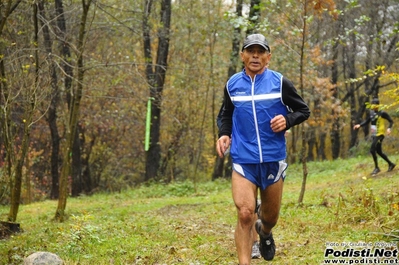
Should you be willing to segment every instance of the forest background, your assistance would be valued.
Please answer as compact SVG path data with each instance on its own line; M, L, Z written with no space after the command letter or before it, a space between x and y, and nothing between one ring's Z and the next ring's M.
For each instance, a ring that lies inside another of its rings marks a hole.
M1 115L0 202L11 206L8 221L16 221L19 204L51 198L59 200L55 217L62 221L67 197L104 191L114 192L152 181L164 183L181 180L204 181L229 176L228 162L218 159L215 152L217 129L215 121L222 101L224 85L229 76L242 68L238 54L244 37L250 32L260 32L268 38L272 52L271 69L281 72L292 81L312 110L311 118L305 123L293 129L289 136L287 149L290 163L344 158L368 151L369 128L358 131L352 130L353 125L367 118L370 98L379 97L384 109L398 122L398 58L399 0L295 1L199 1L148 1L39 0L33 1L10 0L0 4L0 90ZM393 135L385 140L384 147L387 152L398 149L398 130L394 128Z

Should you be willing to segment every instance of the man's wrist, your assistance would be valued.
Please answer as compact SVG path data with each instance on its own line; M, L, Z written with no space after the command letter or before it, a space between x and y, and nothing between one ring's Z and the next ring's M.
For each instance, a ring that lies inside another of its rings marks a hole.
M224 136L226 136L230 137L231 134L223 133L224 132L220 133L219 132L219 136L218 134L219 138L220 138Z

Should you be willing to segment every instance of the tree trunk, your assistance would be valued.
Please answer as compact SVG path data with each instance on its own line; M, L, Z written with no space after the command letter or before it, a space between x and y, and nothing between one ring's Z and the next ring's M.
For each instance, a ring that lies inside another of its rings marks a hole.
M66 36L66 30L65 19L63 9L63 4L62 0L56 0L56 9L57 17L58 33L60 37L61 41L60 46L62 56L64 60L62 66L66 74L65 79L65 91L72 91L72 79L73 75L72 68L67 62L71 55L70 50ZM82 172L81 149L81 145L79 137L79 128L78 125L74 134L74 138L72 150L72 169L71 173L72 191L72 196L78 196L82 191ZM58 192L58 172L55 176L55 169L52 176L53 182L53 190ZM58 166L59 156L55 157L56 155L54 150L54 161L52 161L52 168L54 168L57 166L57 173L58 171ZM68 108L71 109L72 101L72 97L71 93L67 93L67 98Z
M298 199L298 203L301 204L303 203L304 195L305 195L306 187L308 172L306 158L306 138L304 126L305 125L301 124L302 138L301 160L302 164L303 174L301 187L300 194Z
M65 212L68 194L69 179L71 171L71 163L73 152L72 153L75 137L75 133L77 132L80 108L80 104L83 91L84 68L83 59L84 44L86 33L86 24L89 10L92 0L87 0L87 2L83 0L82 3L83 10L81 20L79 32L77 48L78 55L77 62L77 79L76 88L72 94L72 98L69 115L69 118L67 126L67 139L66 146L63 157L63 163L59 185L59 197L57 209L55 215L55 220L62 222L65 220Z
M144 55L146 64L146 77L150 88L149 91L150 97L154 99L151 108L150 146L146 154L146 164L145 181L151 180L156 178L160 164L161 154L160 156L161 149L159 141L160 136L161 114L162 93L164 84L167 67L167 61L169 49L169 38L171 15L171 0L161 0L161 26L158 31L158 41L157 58L155 66L152 63L151 44L150 33L151 29L148 23L151 12L152 4L152 0L146 0L145 5L143 23Z
M212 175L212 180L216 180L218 178L222 178L223 176L224 163L225 157L221 158L218 155L216 159L214 169Z
M338 113L337 112L335 108L332 108L331 113L332 118L331 141L332 157L333 159L337 159L339 157L340 153L340 148L341 144L340 137L340 117L339 119L340 114ZM337 86L338 80L338 66L337 62L338 58L338 46L340 45L336 41L332 49L333 55L332 60L332 64L331 73L332 75L331 79L331 83ZM338 100L338 96L339 98L338 91L339 91L338 87L335 87L333 92L332 94L332 98L336 103Z
M303 16L303 23L302 40L300 52L300 63L299 67L300 67L299 71L300 79L300 89L302 98L304 94L304 82L303 78L304 74L304 64L305 48L307 29L307 5L305 0ZM301 189L298 201L299 204L303 203L304 195L305 194L307 178L308 174L306 154L306 148L307 144L304 124L301 124L302 139L301 156L301 160L303 168L303 175ZM295 142L292 144L295 145Z
M315 160L314 153L314 149L317 145L316 140L316 135L314 127L310 127L312 128L309 128L306 134L307 135L307 139L309 139L308 144L307 142L308 148L307 157L307 161L313 161Z
M73 73L72 66L65 62L70 61L71 54L68 42L66 38L67 34L66 29L66 25L62 0L55 0L55 9L57 26L56 29L56 34L60 43L59 45L61 56L63 60L61 64L64 74L65 72L64 81L64 85L65 91L71 91L72 85L72 81ZM57 127L56 120L51 122L51 128L50 128L52 140L51 167L51 177L52 181L51 192L51 198L55 199L59 197L59 189L60 191L59 183L60 175L59 170L59 166L61 158L60 154L59 149L60 140ZM70 102L70 94L67 94L68 102Z
M352 33L350 37L351 41L351 45L347 45L345 48L346 64L345 66L347 75L350 80L354 80L356 77L356 65L355 67L356 59L356 52L357 54L356 45L356 36ZM349 98L348 100L350 108L350 112L351 124L355 124L356 116L357 116L355 95L356 85L355 83L351 82L347 87L348 94ZM355 146L357 139L357 133L350 125L349 131L350 129L350 142L349 146L350 148Z
M230 155L227 156L227 161L224 166L224 178L231 178L232 174L232 160Z
M83 190L82 175L82 169L81 152L81 148L80 129L78 124L76 128L76 132L74 133L74 137L72 153L72 163L71 182L72 180L71 195L72 197L76 197L80 195L81 194ZM78 123L78 119L77 122Z
M241 30L238 26L234 31L232 42L232 49L230 57L230 62L227 75L228 75L227 79L237 72L237 62L239 59L240 46L241 34ZM225 159L220 157L216 154L216 158L214 170L212 174L212 180L221 177L226 177L231 176L231 169L226 172L225 163L224 164ZM243 0L238 0L236 4L236 13L237 17L242 17ZM231 160L230 155L228 155L230 162ZM213 147L216 152L216 146ZM221 110L220 108L219 114ZM215 142L216 145L216 141Z
M59 97L58 80L56 72L56 66L54 62L51 62L50 71L49 73L51 81L51 95L50 104L47 115L47 122L49 126L51 138L51 149L50 164L51 170L52 186L50 194L50 199L57 199L59 194L58 190L59 170L59 153L60 137L58 132L57 121L57 107L59 103ZM50 37L50 31L47 23L41 22L42 29L45 49L47 54L52 54L52 41ZM42 19L46 19L46 16L43 1L38 1L38 8Z
M82 185L83 191L87 194L89 193L95 188L93 184L90 167L89 163L92 150L95 143L95 141L96 137L94 135L90 141L85 149L85 152L81 155L82 171L81 175ZM86 142L85 137L85 133L84 129L80 127L80 131L82 135L82 137L81 141L82 147Z
M10 180L10 188L11 192L19 192L15 188L12 179L12 163L11 152L13 152L13 148L11 136L9 133L11 133L10 129L11 123L10 116L10 112L9 108L5 109L4 107L0 108L0 113L1 135L4 142L6 152L6 158L7 162L6 171L8 176ZM6 100L8 100L8 86L4 63L4 55L0 59L0 105L3 106L6 104ZM0 10L0 39L2 36L3 30L6 24L8 18L11 14L16 8L22 0L18 0L12 5L11 0L3 4ZM15 204L13 210L10 209L10 213L8 219L15 220L18 208ZM6 54L5 49L5 44L1 42L0 46L0 50L1 54Z
M290 132L289 136L291 136L291 141L290 139L291 145L287 147L287 159L289 164L292 164L297 162L297 156L298 156L296 147L298 139L298 127L294 127L290 129L291 134Z
M27 154L29 145L30 133L31 127L30 127L32 120L32 115L34 108L34 103L26 113L27 117L26 121L24 125L24 132L20 150L17 159L15 166L15 171L14 175L11 180L13 183L11 191L10 209L8 217L8 221L12 222L16 222L19 207L20 203L21 194L21 190L23 175L23 169L25 158Z
M23 174L23 168L25 160L29 147L31 125L36 102L36 89L38 86L38 67L39 63L38 60L37 51L36 49L35 58L35 66L36 64L35 73L35 83L30 87L22 90L26 93L23 108L24 109L22 142L19 150L16 156L14 156L15 160L8 165L10 170L13 166L15 169L10 171L10 190L11 194L10 203L10 210L8 216L8 221L12 222L16 221L20 203ZM33 4L34 34L34 39L33 41L37 43L38 24L37 23L37 6ZM8 135L12 136L11 127L12 121L8 120ZM8 154L15 151L10 149L14 146L8 141L8 148L9 146ZM11 141L11 136L7 138Z
M327 159L325 151L325 144L327 136L326 132L320 131L319 134L320 143L318 147L317 148L317 158L322 161Z
M321 145L320 141L323 140L319 137L315 136L322 131L322 129L320 130L322 127L321 123L322 119L321 114L321 104L320 99L316 97L313 101L314 107L314 109L312 113L315 121L315 125L310 126L307 131L306 134L306 138L309 139L307 144L308 146L307 157L307 161L314 161L315 159L315 148L317 152L318 150L317 146Z

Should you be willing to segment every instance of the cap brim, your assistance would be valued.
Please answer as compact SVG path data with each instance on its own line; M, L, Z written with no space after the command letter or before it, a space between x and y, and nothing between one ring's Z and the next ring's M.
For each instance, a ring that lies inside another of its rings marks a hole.
M253 41L255 42L252 42L244 46L243 46L242 50L243 50L253 45L258 45L262 46L265 50L270 51L270 48L266 45L264 43Z

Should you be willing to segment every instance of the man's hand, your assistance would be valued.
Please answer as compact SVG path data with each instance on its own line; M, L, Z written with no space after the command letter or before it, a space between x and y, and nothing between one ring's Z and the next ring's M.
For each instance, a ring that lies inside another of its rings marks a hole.
M360 128L360 124L355 124L357 125L354 125L353 129L356 130L359 128Z
M219 157L223 158L226 151L229 148L231 141L230 137L226 135L223 135L217 140L216 147L217 152L219 156Z
M284 116L282 115L276 115L270 122L271 128L275 133L280 132L286 129L286 120Z

